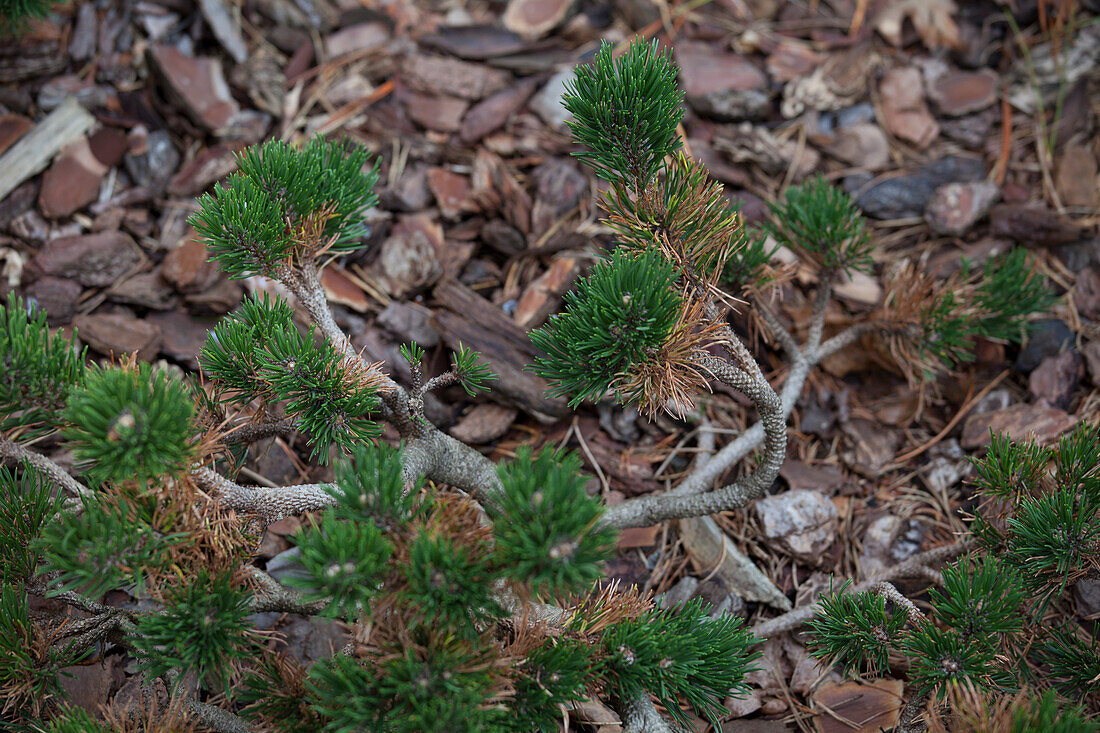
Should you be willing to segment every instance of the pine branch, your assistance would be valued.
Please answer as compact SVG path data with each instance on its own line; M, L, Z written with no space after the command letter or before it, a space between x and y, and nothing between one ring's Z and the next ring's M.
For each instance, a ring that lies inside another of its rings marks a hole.
M789 359L794 361L801 355L801 351L794 337L780 322L778 316L769 305L763 302L755 302L754 307L756 312L760 314L762 320L770 334L777 340Z
M256 729L248 725L245 721L235 714L221 708L189 698L185 701L185 705L191 713L195 715L199 723L220 733L257 733Z
M263 591L262 595L254 595L251 601L250 609L253 613L272 612L292 613L309 616L320 614L328 603L324 601L306 602L300 594L279 584L271 575L253 565L249 565L245 568Z
M60 487L80 497L90 497L94 494L90 489L75 479L62 467L46 457L25 448L6 437L0 436L0 456L14 461L26 460Z
M761 416L759 427L764 447L764 457L753 473L733 484L712 492L692 494L679 490L656 496L645 496L629 500L609 509L604 521L611 526L620 528L648 526L667 519L704 516L743 506L759 496L771 486L777 476L786 453L786 413L782 402L756 368L758 379L724 361L709 356L700 358L701 366L723 382L741 391L754 401ZM698 470L705 470L718 461L716 456Z
M962 555L977 544L973 539L968 539L920 553L902 562L884 569L864 581L851 585L848 592L857 593L870 591L878 584L908 577L918 577L922 568L938 565ZM821 610L821 602L800 607L774 618L759 622L751 628L752 634L762 639L773 638L783 632L802 626Z
M224 434L222 442L226 444L247 444L273 437L288 437L297 431L291 420L285 418L280 420L243 424L232 428Z
M899 592L893 584L887 581L880 581L871 587L869 591L880 595L904 610L911 623L922 623L927 621L926 617L913 602L903 594Z
M226 505L238 511L253 512L258 514L269 524L290 516L298 516L306 512L318 510L334 505L336 501L326 484L303 484L271 488L242 486L205 467L198 467L190 473L198 485L205 489L216 493Z
M661 716L647 693L643 693L624 700L614 700L611 706L618 712L623 724L623 733L678 733L682 729L676 728Z
M765 437L764 423L758 421L712 456L705 464L698 466L675 487L661 496L667 497L693 495L708 491L715 480L761 445ZM802 390L811 369L823 359L847 346L864 334L875 330L876 326L871 323L860 323L852 326L822 343L816 350L810 350L808 345L802 347L797 358L793 359L780 394L783 422L788 419ZM649 497L640 497L627 500L609 508L604 520L612 526L621 528L647 525L639 524L640 502ZM816 297L812 322L816 320L819 312L824 318L824 307L828 300Z

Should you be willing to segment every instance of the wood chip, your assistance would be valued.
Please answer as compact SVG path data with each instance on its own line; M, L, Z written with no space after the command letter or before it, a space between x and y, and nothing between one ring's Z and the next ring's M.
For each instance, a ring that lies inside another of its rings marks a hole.
M0 201L24 181L44 169L58 152L77 140L96 124L96 120L75 99L70 97L18 141L0 157Z

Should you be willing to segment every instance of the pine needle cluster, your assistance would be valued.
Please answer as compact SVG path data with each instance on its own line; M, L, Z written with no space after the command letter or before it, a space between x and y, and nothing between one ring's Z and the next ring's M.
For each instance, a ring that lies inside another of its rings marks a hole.
M15 36L25 31L30 21L47 17L56 3L51 0L0 0L0 38Z
M565 310L530 335L543 354L533 365L536 372L553 383L552 395L570 397L571 406L610 393L621 403L638 403L650 413L667 409L678 415L693 406L693 397L708 386L708 375L695 363L708 346L720 342L721 324L707 311L710 301L732 302L717 285L726 268L746 241L739 213L726 201L721 184L710 181L705 166L681 153L679 131L683 95L676 85L676 65L656 45L635 40L624 54L616 58L609 43L602 46L592 65L579 67L562 100L575 119L570 123L575 141L583 147L576 155L612 185L603 200L609 226L619 237L619 248L566 295ZM758 249L749 254L747 269L759 267Z
M279 720L271 713L293 703L276 690L287 677L299 678L312 713L326 731L401 730L551 731L560 719L560 708L605 688L619 694L651 692L678 718L685 718L680 705L716 720L726 693L741 682L754 655L748 648L756 641L731 617L711 622L702 606L693 606L677 615L652 610L649 601L617 602L614 613L577 613L582 622L547 626L532 619L510 619L502 603L502 588L517 597L567 601L588 591L613 549L614 533L598 524L602 506L587 494L578 458L547 449L534 456L528 450L501 467L499 501L488 504L489 525L471 501L457 494L427 491L418 481L409 491L402 476L400 452L381 446L359 448L331 491L338 503L296 537L304 571L293 583L310 600L327 600L325 613L358 624L354 650L317 663L304 677L284 660L271 660L244 680L242 700L253 701L252 713L281 730L299 730L297 720Z
M0 431L20 429L23 434L34 437L56 424L72 390L80 384L84 376L85 350L76 348L73 334L51 334L47 326L45 312L9 293L6 306L0 313Z
M1074 582L1087 575L1095 576L1100 558L1100 430L1084 424L1050 449L995 436L986 456L974 461L975 487L981 502L971 525L981 551L943 569L941 587L930 590L931 617L912 618L904 607L890 607L885 597L872 592L852 594L842 590L826 596L811 627L815 643L814 654L852 671L883 675L890 671L891 653L909 659L909 681L919 694L931 693L940 699L958 694L959 685L993 694L1014 693L1023 687L1050 688L1071 699L1083 700L1100 692L1100 670L1095 633L1066 614L1063 605Z
M255 401L269 407L280 405L287 415L295 420L296 427L310 437L314 457L325 461L332 443L346 450L378 435L381 429L373 414L379 407L379 377L354 366L328 342L316 339L312 329L303 335L294 324L292 309L280 298L270 300L265 296L247 298L239 310L216 325L200 352L199 359L205 373L213 379L220 401L242 406Z
M887 279L885 299L877 319L886 335L887 345L899 367L912 383L922 380L975 360L976 338L1015 343L1021 342L1029 331L1027 316L1047 309L1055 299L1037 273L1025 249L1017 247L1004 254L991 258L979 272L964 261L960 271L941 283L912 263L904 263L892 271Z
M830 274L870 271L873 264L871 256L873 245L863 217L850 196L818 175L805 183L788 188L782 201L770 205L774 217L765 228L777 241Z
M363 213L378 201L373 189L378 179L378 163L368 169L366 149L330 141L317 137L298 149L283 141L270 141L237 155L238 173L211 194L204 194L199 201L200 210L190 221L224 271L236 279L255 274L274 276L299 263L311 260L327 251L346 252L357 248L367 232Z

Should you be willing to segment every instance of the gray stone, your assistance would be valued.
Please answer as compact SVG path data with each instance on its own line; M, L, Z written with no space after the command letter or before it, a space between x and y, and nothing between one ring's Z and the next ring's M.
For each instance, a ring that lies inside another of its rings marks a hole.
M1029 373L1037 367L1046 357L1055 355L1072 346L1074 339L1073 331L1061 320L1050 319L1036 322L1027 343L1018 356L1015 365L1018 370L1025 373Z
M572 116L564 107L561 99L567 82L571 81L574 75L574 68L568 67L556 73L530 101L528 106L551 128L560 128Z
M137 137L137 150L126 155L124 162L127 172L136 184L155 192L161 192L175 173L180 161L180 155L172 143L169 134L163 130L147 132L142 128L136 128L131 134L131 138ZM131 150L136 146L132 141Z
M1082 578L1074 585L1074 595L1080 615L1087 618L1094 618L1100 615L1100 579Z
M661 595L657 602L657 606L662 609L673 609L687 602L692 598L699 587L699 580L692 576L683 576L676 584L665 593Z
M978 159L950 156L926 165L916 172L905 176L887 179L868 187L873 177L867 173L855 174L844 179L844 187L849 193L858 194L856 203L868 216L881 219L919 218L924 212L926 204L937 188L948 183L976 181L982 179L986 173L984 163Z
M755 503L754 508L765 536L795 556L808 562L817 563L835 539L838 521L838 512L834 504L820 492L806 490L794 490L772 496L766 496Z
M265 568L266 572L279 582L284 583L289 578L308 578L308 573L300 561L300 548L294 547L279 554L269 560Z

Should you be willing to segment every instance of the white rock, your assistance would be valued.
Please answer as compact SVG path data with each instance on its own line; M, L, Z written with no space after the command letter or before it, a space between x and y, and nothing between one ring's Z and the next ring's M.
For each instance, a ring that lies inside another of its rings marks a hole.
M838 512L834 504L820 492L807 490L793 490L778 495L763 497L753 506L766 537L776 541L784 549L803 560L816 563L835 539L838 522Z
M572 67L566 67L553 76L531 100L529 106L546 124L553 128L560 128L571 116L562 103L562 95L565 91L566 85L574 76L574 71Z

